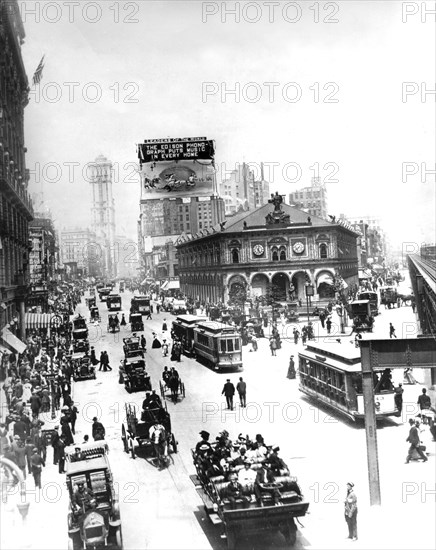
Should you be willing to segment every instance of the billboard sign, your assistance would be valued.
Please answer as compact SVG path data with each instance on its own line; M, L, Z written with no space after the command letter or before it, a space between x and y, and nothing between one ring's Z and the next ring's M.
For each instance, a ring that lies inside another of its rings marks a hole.
M214 142L203 137L198 138L156 139L146 140L138 146L138 156L141 168L141 199L156 199L173 197L210 196L214 193L215 170L214 163Z

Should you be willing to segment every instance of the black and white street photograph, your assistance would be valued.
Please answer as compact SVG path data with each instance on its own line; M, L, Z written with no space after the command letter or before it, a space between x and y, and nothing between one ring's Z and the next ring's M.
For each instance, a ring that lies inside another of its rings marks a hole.
M435 550L436 541L436 1L370 0L0 0L0 550Z

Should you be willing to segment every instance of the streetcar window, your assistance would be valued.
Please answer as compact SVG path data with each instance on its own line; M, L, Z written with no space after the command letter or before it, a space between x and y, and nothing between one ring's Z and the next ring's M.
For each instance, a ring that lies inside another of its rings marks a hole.
M232 339L228 339L227 342L227 347L229 352L235 351L234 350L233 341Z
M235 339L235 351L238 351L240 348L239 343L239 339Z
M222 339L220 342L221 346L221 352L225 353L227 351L226 348L226 340Z
M209 346L209 341L207 336L201 334L197 334L197 339L199 344L201 344L205 346Z

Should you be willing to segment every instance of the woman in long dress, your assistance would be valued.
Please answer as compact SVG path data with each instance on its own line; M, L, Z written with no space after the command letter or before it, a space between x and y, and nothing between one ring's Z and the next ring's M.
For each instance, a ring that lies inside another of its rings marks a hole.
M154 349L161 348L162 346L161 342L160 342L155 333L153 333L153 337L152 348Z

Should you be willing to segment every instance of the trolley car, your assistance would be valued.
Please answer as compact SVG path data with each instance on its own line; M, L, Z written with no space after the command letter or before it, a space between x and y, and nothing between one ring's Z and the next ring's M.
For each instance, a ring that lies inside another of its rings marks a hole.
M346 347L337 343L324 344L320 343L309 343L305 350L299 353L299 365L300 391L355 421L364 418L364 400L363 396L360 349L353 347ZM391 379L391 369L382 369L374 372L374 393L376 409L376 417L396 416L398 412L394 401L394 389Z
M182 343L182 352L189 357L194 355L194 329L198 323L206 320L205 316L189 315L179 315L172 324L175 337Z
M149 315L151 312L151 301L149 296L144 296L134 295L131 301L131 312L137 312L142 314L140 315Z
M228 369L242 369L242 343L240 335L232 326L216 322L206 321L204 322L199 322L194 329L194 349L197 360L201 360L206 364L214 367L215 370Z

